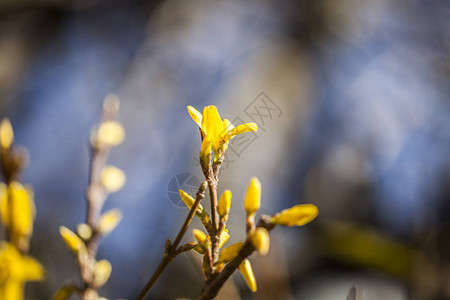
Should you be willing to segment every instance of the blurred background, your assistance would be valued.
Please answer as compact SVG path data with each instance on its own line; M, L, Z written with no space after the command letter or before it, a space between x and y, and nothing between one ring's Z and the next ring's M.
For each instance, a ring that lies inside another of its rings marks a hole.
M219 299L344 299L352 286L366 299L450 299L450 156L449 50L450 44L450 3L446 1L390 0L243 1L169 0L153 1L85 0L0 0L0 117L10 117L15 130L17 144L27 146L31 159L23 179L34 187L37 215L30 253L46 266L47 281L27 284L27 299L49 299L58 287L73 280L79 282L77 265L57 232L60 224L72 228L84 221L86 206L83 192L88 180L89 155L88 140L90 129L99 119L103 98L109 93L117 93L122 100L119 118L128 133L124 144L113 149L110 162L127 172L126 188L110 196L105 208L120 208L125 215L119 227L101 243L99 257L113 262L112 276L100 293L104 297L134 299L158 264L167 238L175 236L188 210L170 196L174 178L203 179L196 159L201 144L197 127L186 112L187 104L202 110L205 105L216 104L222 116L236 122L258 122L260 129L256 134L247 133L231 144L222 170L219 192L231 188L233 197L230 221L231 243L245 238L245 215L241 203L250 177L258 176L263 185L262 213L271 214L298 203L314 203L321 213L314 222L301 228L278 228L271 233L271 251L265 258L255 254L251 258L258 284L258 292L251 295L239 274L229 281ZM199 254L181 254L168 268L152 292L151 299L195 298L202 286Z

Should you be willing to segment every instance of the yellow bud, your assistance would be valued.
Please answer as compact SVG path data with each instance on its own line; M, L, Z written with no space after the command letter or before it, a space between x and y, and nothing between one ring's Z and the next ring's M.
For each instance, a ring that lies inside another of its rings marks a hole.
M91 137L91 142L94 147L102 146L106 146L110 147L112 146L116 146L122 143L125 137L125 131L122 125L115 121L105 121L99 125L97 129L93 131L93 135Z
M122 219L122 214L120 210L118 209L112 209L107 211L100 217L100 219L98 225L98 230L101 234L105 235L110 233L110 232L114 230L114 229Z
M77 232L80 237L84 240L88 240L90 239L92 235L92 231L91 227L87 224L83 223L77 225Z
M228 229L225 229L221 232L219 242L219 248L223 247L228 240L229 240L230 236L228 232Z
M230 261L234 259L236 257L243 246L243 242L239 242L234 244L233 244L228 247L224 249L220 252L218 261L221 262L225 263Z
M112 269L112 267L109 261L103 259L95 263L94 272L94 286L96 287L100 287L104 285L108 280L110 276Z
M231 204L231 198L232 196L231 191L227 190L223 192L219 200L218 207L218 212L221 218L222 218L226 221L227 221L230 208Z
M315 205L309 204L304 204L302 205L297 205L290 208L284 210L277 214L272 218L272 222L284 226L301 226L306 224L312 221L318 214L318 209Z
M266 229L262 227L258 227L255 231L250 234L250 240L255 248L261 255L265 255L268 253L270 246L270 238L267 229Z
M8 188L3 183L0 187L0 210L2 221L9 229L11 233L11 238L17 242L22 243L25 241L27 244L28 237L32 234L33 228L33 222L35 214L35 209L33 199L33 194L31 189L24 186L20 183L16 181L10 183Z
M126 176L122 170L111 165L107 165L102 171L101 176L102 184L107 192L112 193L117 191L121 189L124 185L126 181Z
M207 241L207 237L205 233L200 230L196 229L193 229L193 235L195 239L196 239L198 243L205 243Z
M5 149L9 149L11 146L14 140L14 134L12 126L9 120L10 119L4 118L0 124L0 143L1 147Z
M255 277L249 260L245 259L239 266L239 270L245 281L247 285L252 292L256 292L257 290L257 286Z
M246 196L244 202L244 207L248 215L252 215L258 210L260 206L261 192L261 184L257 178L253 177L251 180L247 190Z
M65 243L70 250L74 253L78 255L86 252L86 248L84 242L74 233L66 227L65 226L61 226L59 230L60 233Z
M189 209L191 209L195 202L195 199L183 190L179 189L179 193L181 198L185 204ZM202 205L200 203L195 214L200 217L202 217L204 214L204 209Z

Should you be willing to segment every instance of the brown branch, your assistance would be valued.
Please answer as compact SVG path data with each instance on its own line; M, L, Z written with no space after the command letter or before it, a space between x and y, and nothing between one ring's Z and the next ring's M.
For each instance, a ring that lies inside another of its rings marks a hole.
M240 264L256 250L248 238L236 257L224 267L222 271L214 278L204 286L200 295L196 300L205 300L212 299L217 296L217 294L221 288L224 284L238 268ZM263 215L258 223L258 227L264 227L269 231L276 226L271 222L271 217L269 216Z
M174 242L170 245L166 244L166 250L160 263L156 270L152 276L144 287L138 295L137 300L143 300L148 294L153 286L159 278L167 266L173 259L177 253L177 248L189 226L202 199L204 198L207 185L207 181L203 181L198 190L194 204L191 209L176 238Z

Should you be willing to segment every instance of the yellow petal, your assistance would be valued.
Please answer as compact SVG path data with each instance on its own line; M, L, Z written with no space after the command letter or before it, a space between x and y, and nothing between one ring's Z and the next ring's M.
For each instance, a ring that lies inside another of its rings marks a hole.
M225 245L228 240L229 240L230 236L228 232L228 228L227 230L226 228L222 230L219 241L219 248L221 248Z
M258 227L254 232L250 234L250 240L255 248L261 255L265 255L268 253L270 246L270 238L267 229L266 229L262 227Z
M23 282L7 279L0 287L0 299L8 300L7 299L19 300L23 300L24 298L24 286Z
M256 292L257 290L256 280L253 271L249 260L245 259L239 266L239 270L245 281L247 285L252 292Z
M108 280L110 276L112 269L111 263L104 259L97 262L96 263L94 269L94 286L96 287L100 287L104 285Z
M251 132L256 132L258 128L257 124L255 123L245 123L231 129L228 133L226 137L226 140L228 140L234 137L235 136L243 133L253 131Z
M205 243L207 241L207 237L205 233L200 230L196 229L193 229L193 235L195 239L196 239L198 243Z
M204 107L202 122L202 126L201 127L204 133L212 138L213 144L218 136L224 135L226 130L226 126L221 119L216 107L213 105Z
M102 171L101 177L102 179L102 184L107 192L112 193L117 191L121 189L124 185L126 181L126 176L124 172L118 168L111 165L107 165Z
M219 253L219 257L218 261L221 262L225 263L230 261L234 259L236 257L243 246L243 242L240 242L233 244L228 247L224 249Z
M209 136L205 136L201 144L200 157L203 161L204 160L206 165L210 165L209 164L211 158L212 144Z
M231 204L231 200L232 196L231 191L227 190L225 191L224 191L220 197L218 205L218 212L220 216L220 217L224 218L225 222L228 218L228 214L230 209Z
M284 210L276 215L272 218L272 222L284 226L301 226L306 224L312 221L318 214L318 209L315 205L309 204L303 204L301 205L297 205L290 208Z
M112 209L107 211L100 217L100 219L98 225L98 230L101 234L105 235L110 233L110 232L114 230L114 229L122 219L122 214L120 210L116 209Z
M122 125L115 121L107 121L102 123L94 133L92 141L94 146L114 146L118 145L122 143L125 137L125 131Z
M9 149L11 146L14 140L14 134L12 126L9 120L10 119L4 118L0 124L0 143L1 147L5 149Z
M201 128L202 126L202 114L192 106L187 106L188 112L189 113L191 117L197 125Z
M248 215L252 215L258 210L260 206L261 192L261 184L257 178L253 177L251 180L247 190L246 196L244 202L244 208L246 211Z
M74 233L66 227L65 226L61 226L59 230L60 233L65 243L70 250L74 253L78 255L79 254L86 252L86 248L84 242Z
M21 277L20 279L24 281L38 281L44 279L45 272L43 267L38 261L33 258L29 256L24 256L22 257L21 266L22 270L21 271Z
M227 133L228 132L231 131L234 127L234 125L227 119L223 119L223 122L226 128Z

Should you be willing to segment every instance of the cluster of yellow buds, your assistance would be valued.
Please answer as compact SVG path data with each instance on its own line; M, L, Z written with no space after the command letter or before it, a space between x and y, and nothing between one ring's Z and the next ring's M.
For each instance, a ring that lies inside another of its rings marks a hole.
M109 194L119 191L124 185L126 181L126 177L123 171L113 165L105 165L110 148L121 144L125 137L125 131L121 124L113 119L119 108L119 98L114 95L108 95L105 99L103 106L103 119L101 123L94 126L90 136L90 140L92 148L91 171L88 185L85 192L88 206L88 210L86 222L78 224L75 233L64 226L60 226L60 233L66 245L75 256L80 267L83 284L79 287L68 285L61 288L54 296L53 300L63 300L68 298L74 293L78 293L82 299L91 300L100 299L97 290L105 284L109 278L112 270L110 262L104 259L97 261L96 257L99 239L112 232L121 220L123 214L117 209L112 209L101 214L103 206Z
M20 300L24 298L24 283L28 281L42 280L44 276L44 269L39 262L25 254L28 252L30 239L32 235L35 215L34 197L32 188L19 182L20 171L25 167L27 160L26 151L22 148L14 148L14 134L12 126L8 119L4 119L0 124L0 164L3 177L6 183L0 183L0 211L1 221L7 230L7 241L0 242L0 299L9 299Z

